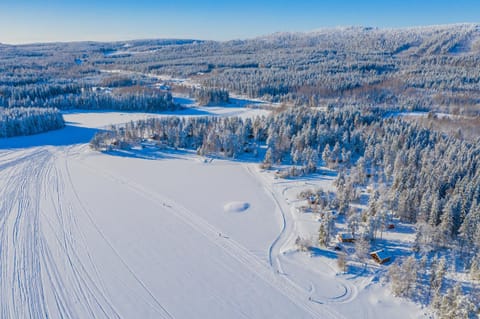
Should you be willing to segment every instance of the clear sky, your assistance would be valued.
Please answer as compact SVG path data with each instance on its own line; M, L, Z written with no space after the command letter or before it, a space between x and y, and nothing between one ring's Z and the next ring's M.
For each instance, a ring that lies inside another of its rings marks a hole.
M121 0L85 0L81 1L63 0L0 0L0 43L13 43L91 40L101 41L146 38L187 38L223 40L254 37L275 32L292 31L308 31L324 27L347 26L397 27L468 22L480 22L480 0L394 0L390 1L366 0L243 0L239 1L185 0L137 0L133 1Z

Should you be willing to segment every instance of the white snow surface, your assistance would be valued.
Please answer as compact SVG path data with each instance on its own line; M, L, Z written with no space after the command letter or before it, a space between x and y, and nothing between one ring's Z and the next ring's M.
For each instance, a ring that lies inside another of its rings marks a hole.
M306 227L296 217L287 189L295 189L297 182L278 182L268 173L259 171L257 164L214 159L209 161L188 152L166 152L154 160L123 154L108 154L92 151L87 144L98 128L156 115L141 113L102 112L73 112L65 115L67 128L34 136L0 139L0 318L386 318L418 318L423 314L416 305L392 297L383 286L372 282L372 277L361 273L337 274L334 260L327 253L312 257L291 249L294 238ZM243 116L250 110L234 110ZM232 115L231 109L217 113Z
M250 206L250 204L246 202L232 202L225 204L224 209L227 212L237 212L237 213L246 211Z

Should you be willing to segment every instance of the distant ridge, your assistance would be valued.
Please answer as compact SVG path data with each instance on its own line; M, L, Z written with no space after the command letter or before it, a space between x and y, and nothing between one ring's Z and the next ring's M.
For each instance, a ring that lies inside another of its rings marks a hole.
M291 45L302 46L314 46L318 48L341 50L351 50L359 52L371 52L381 51L393 54L406 53L415 55L434 54L478 54L480 46L480 24L472 23L423 26L416 26L400 28L384 28L357 26L342 26L330 28L323 28L305 32L280 32L258 37L247 41L260 41L279 46Z

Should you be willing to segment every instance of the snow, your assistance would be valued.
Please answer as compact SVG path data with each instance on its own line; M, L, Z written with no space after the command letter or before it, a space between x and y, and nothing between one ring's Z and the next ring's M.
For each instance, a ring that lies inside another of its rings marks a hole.
M225 212L239 213L242 212L246 211L250 206L250 204L246 202L229 202L231 203L227 203L224 207Z
M101 153L91 150L87 144L96 130L114 124L156 116L170 116L175 114L160 114L113 112L77 112L66 113L67 128L34 136L0 139L0 318L358 318L420 318L423 314L419 307L406 301L394 298L376 278L373 266L352 265L347 273L341 275L336 266L336 253L329 250L315 249L309 254L297 251L293 244L299 234L305 237L313 235L319 224L308 214L299 214L296 208L301 204L294 195L306 187L330 189L334 175L328 174L309 179L275 180L273 174L259 169L256 163L203 158L187 151L162 150L155 158L133 156L129 153ZM239 107L193 107L178 113L183 116L201 116L205 112L219 116L253 116L252 110Z
M319 224L311 213L300 213L299 207L304 204L296 196L303 190L321 188L326 191L334 191L333 183L335 176L331 170L321 170L317 176L284 180L275 179L267 172L258 172L258 177L272 194L280 207L285 221L285 227L272 249L272 267L278 270L279 275L285 276L293 284L308 292L309 298L312 302L324 305L328 305L346 318L423 318L428 316L415 304L393 297L384 285L378 282L377 276L384 268L372 262L364 265L354 261L350 260L348 270L345 274L340 272L337 265L337 252L327 249L315 248L309 253L303 253L296 250L295 245L295 240L298 236L316 241ZM396 233L397 238L402 241L408 240L413 235L406 231L407 234L400 235ZM347 250L350 244L344 244Z

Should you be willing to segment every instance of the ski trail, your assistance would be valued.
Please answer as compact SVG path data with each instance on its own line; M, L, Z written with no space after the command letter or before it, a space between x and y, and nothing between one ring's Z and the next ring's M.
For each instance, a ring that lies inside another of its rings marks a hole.
M91 224L109 247L121 263L144 290L151 298L154 304L155 305L149 304L155 308L156 308L157 312L162 318L166 318L173 319L174 317L160 302L151 291L147 286L135 272L122 257L120 253L116 250L114 246L110 241L105 235L95 222L89 210L83 203L81 199L75 189L70 173L67 162L65 167L69 185L74 194L75 198Z
M284 277L277 276L271 267L234 240L222 238L219 241L219 235L220 231L203 219L180 204L139 184L104 170L101 171L76 158L77 162L93 172L100 174L120 185L123 185L139 195L161 207L173 211L175 216L194 229L243 265L262 280L292 301L295 304L309 314L314 318L344 318L342 315L325 305L317 306L310 301L308 293Z
M0 190L0 251L0 318L122 318L108 293L89 247L86 236L78 219L84 214L88 223L94 227L103 241L108 245L117 259L149 297L145 301L156 313L159 318L175 318L161 302L115 248L95 222L88 208L76 192L67 162L72 158L98 174L96 170L71 154L79 150L77 146L64 148L42 147L0 154L0 183L8 186ZM328 306L316 304L309 299L309 293L287 278L276 274L274 269L281 269L280 262L275 257L289 231L288 219L278 199L271 193L281 214L283 222L281 232L269 248L269 262L267 263L232 238L219 237L220 230L180 204L139 184L103 171L104 176L118 183L159 206L172 211L174 216L189 226L225 252L257 277L282 294L313 318L344 318Z
M7 187L0 189L0 269L0 318L84 318L85 316L99 318L121 318L105 295L104 290L96 284L98 277L94 279L90 273L91 265L87 265L78 254L77 236L79 232L75 222L73 208L66 193L61 171L56 168L58 164L54 149L46 147L17 151L0 154L0 182Z
M281 249L295 240L295 222L290 216L290 207L284 202L279 193L274 190L274 185L250 165L245 165L244 167L250 175L260 181L266 191L274 201L279 212L282 224L282 229L269 248L269 259L271 267L276 270L279 275L284 273L279 255L280 257ZM315 284L310 282L310 286L314 288L309 291L301 287L293 280L288 277L284 278L294 286L301 290L305 291L309 296L312 301L321 304L332 304L345 303L349 302L355 298L357 294L356 288L344 280L339 278L335 280L345 288L345 293L341 296L334 298L327 298L320 300L313 299L313 294L315 290ZM332 309L331 309L337 316L341 317L342 315Z
M268 181L249 165L244 165L246 171L254 178L260 181L264 188L266 192L274 201L278 211L281 217L282 227L281 231L272 243L269 248L269 256L270 264L275 270L282 271L278 256L282 247L288 243L290 238L293 234L292 227L294 226L292 222L287 223L287 216L286 209L282 204L276 195L275 192L271 186Z
M50 245L56 245L63 254L67 269L66 273L70 279L67 284L71 289L74 298L82 301L80 309L81 313L85 313L97 317L101 315L106 318L118 318L120 317L115 308L106 295L104 287L100 286L101 279L91 258L84 259L80 254L88 254L88 247L82 239L84 236L80 228L77 224L71 197L67 192L68 188L64 180L65 178L61 168L63 161L58 159L53 167L49 180L45 182L54 189L50 194L49 199L54 209L54 220L51 215L48 224L55 236L55 241ZM54 273L58 273L58 269L54 269Z
M41 241L38 218L40 209L37 196L40 192L38 182L46 172L45 168L50 157L48 151L42 150L34 150L15 160L4 164L0 177L8 186L3 189L0 195L3 200L0 209L2 216L1 231L2 235L1 246L1 286L2 318L49 317L42 284L41 259L39 252L39 246ZM33 164L30 158L36 159Z

